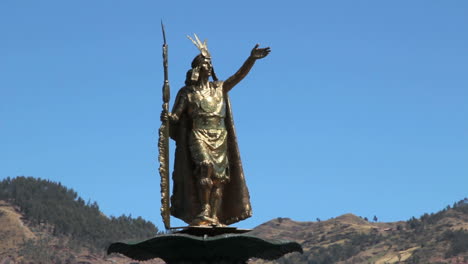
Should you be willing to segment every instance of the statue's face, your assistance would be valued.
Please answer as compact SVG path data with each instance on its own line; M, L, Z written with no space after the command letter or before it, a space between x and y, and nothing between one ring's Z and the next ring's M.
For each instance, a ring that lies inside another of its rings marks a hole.
M201 71L202 71L208 74L209 77L212 73L212 68L211 59L209 58L204 58L204 59L201 64Z

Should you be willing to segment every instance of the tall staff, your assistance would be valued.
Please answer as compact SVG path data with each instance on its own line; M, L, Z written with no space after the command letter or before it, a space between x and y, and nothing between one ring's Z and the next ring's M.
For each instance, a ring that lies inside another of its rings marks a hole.
M158 143L159 155L159 162L160 164L159 171L161 178L161 214L166 229L170 229L170 216L169 193L170 189L169 172L169 119L163 120L160 128L159 129L159 139ZM163 53L164 81L162 92L163 98L162 111L163 115L169 112L170 89L168 77L168 46L166 42L165 30L162 21L161 22L164 43L162 47Z

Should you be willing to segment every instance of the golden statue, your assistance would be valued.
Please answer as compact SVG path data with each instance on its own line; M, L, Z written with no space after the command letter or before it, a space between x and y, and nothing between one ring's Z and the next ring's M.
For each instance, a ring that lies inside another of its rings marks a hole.
M219 227L231 224L252 216L249 194L245 181L235 131L228 92L247 75L257 59L265 58L270 53L270 48L258 48L258 44L253 48L250 55L238 71L225 81L219 81L214 71L206 41L201 42L195 34L195 39L189 38L201 52L192 61L191 68L187 73L184 87L180 89L176 97L172 112L163 111L160 119L168 124L170 137L176 141L175 161L173 175L173 193L171 197L170 214L183 220L191 226L214 226ZM168 195L163 194L163 202L162 213L168 215ZM169 186L163 186L167 191Z

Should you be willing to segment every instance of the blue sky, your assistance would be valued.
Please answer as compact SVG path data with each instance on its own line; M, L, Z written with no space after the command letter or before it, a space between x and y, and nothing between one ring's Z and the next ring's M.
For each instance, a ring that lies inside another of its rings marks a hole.
M183 83L185 75L197 50L185 35L196 33L207 40L217 75L224 80L238 69L256 43L272 47L271 55L256 63L250 74L230 92L243 163L255 216L235 226L250 228L276 217L288 217L300 221L331 218L349 212L371 218L376 214L381 221L405 220L428 212L434 212L468 195L468 15L468 1L253 1L220 2L216 1L120 1L116 0L84 1L12 1L0 1L0 179L22 175L59 181L78 192L83 198L98 202L102 211L109 215L129 214L146 218L162 228L157 157L157 132L161 107L162 68L160 19L164 19L169 47L169 73L173 98ZM174 219L172 225L182 225Z

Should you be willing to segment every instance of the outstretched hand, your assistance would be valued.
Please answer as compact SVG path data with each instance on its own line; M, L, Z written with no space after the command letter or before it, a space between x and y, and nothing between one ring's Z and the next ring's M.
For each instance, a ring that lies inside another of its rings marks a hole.
M255 44L257 45L252 49L251 53L251 57L255 59L260 59L265 57L271 52L270 47L262 48L258 48L259 46L259 44Z

